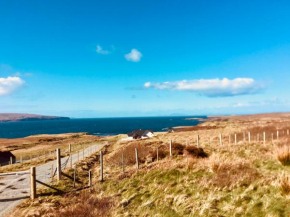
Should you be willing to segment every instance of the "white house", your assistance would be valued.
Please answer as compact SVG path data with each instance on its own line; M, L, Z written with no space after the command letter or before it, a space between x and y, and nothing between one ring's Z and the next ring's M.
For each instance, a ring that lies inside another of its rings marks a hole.
M128 135L128 139L127 137L128 140L139 139L144 139L153 137L154 135L152 130L143 130L139 129L141 130L134 130L126 135Z

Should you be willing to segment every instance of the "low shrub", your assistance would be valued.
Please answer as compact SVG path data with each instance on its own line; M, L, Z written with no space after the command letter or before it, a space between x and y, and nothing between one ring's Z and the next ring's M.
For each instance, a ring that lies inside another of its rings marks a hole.
M208 155L202 148L198 148L194 146L188 146L185 148L185 152L184 150L185 154L186 154L193 157L200 158L204 158L208 157Z

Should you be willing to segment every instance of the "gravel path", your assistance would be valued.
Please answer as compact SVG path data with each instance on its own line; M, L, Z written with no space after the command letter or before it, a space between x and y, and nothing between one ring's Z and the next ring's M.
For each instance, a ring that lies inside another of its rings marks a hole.
M21 174L19 175L10 175L2 177L0 175L0 217L5 215L19 204L21 203L24 198L29 198L30 194L30 174ZM45 183L49 183L51 179L51 166L53 163L53 167L56 168L56 161L52 161L45 164L36 167L36 179L41 181ZM93 145L89 147L84 150L84 157L83 155L83 151L80 151L79 156L80 160L90 155L95 152L97 152L101 150L105 144L99 144L97 145ZM68 162L68 156L61 159L62 166L67 161L67 168L70 164L70 159ZM72 164L76 163L78 159L78 154L76 153L72 155ZM37 183L37 187L41 186Z

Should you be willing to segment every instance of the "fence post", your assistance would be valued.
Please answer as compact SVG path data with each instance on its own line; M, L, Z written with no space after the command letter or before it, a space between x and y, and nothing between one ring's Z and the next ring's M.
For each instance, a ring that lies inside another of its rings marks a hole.
M11 155L10 157L10 163L12 166L13 163L13 159Z
M91 174L91 170L89 170L89 187L93 186L92 185L92 179Z
M199 147L199 136L198 134L196 138L197 142L197 147Z
M266 134L267 133L263 132L263 142L265 146L266 138Z
M251 142L251 134L252 133L248 132L248 138L250 144Z
M57 181L60 181L61 179L61 162L60 149L58 148L56 149L57 155Z
M236 134L234 135L235 139L235 146L237 143L237 135Z
M70 168L72 168L72 154L70 154L69 158L70 156Z
M100 181L103 182L103 153L104 152L100 151Z
M272 138L272 144L274 139L273 133L271 134Z
M51 164L51 182L53 182L53 164Z
M73 186L75 189L76 176L76 168L77 166L75 164L74 171L73 182Z
M157 157L156 155L157 159L157 163L159 160L159 155L158 144L156 150Z
M31 195L30 197L33 201L36 197L36 170L35 166L32 166L30 172L31 170L30 174L31 180Z
M122 152L122 168L123 174L125 172L124 161L124 152Z
M222 134L220 134L219 138L220 136L220 145L222 146L223 145L222 138Z
M170 150L170 156L172 156L172 140L170 140L170 148L169 146Z
M136 161L136 165L137 171L139 169L139 165L138 152L137 148L135 148L135 153Z

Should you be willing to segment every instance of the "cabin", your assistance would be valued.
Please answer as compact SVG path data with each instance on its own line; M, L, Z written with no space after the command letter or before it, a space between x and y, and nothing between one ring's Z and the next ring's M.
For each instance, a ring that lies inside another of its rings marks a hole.
M152 130L145 130L139 129L141 130L134 130L126 135L128 135L128 140L139 139L144 139L153 137L154 135Z
M14 164L16 161L16 157L9 151L0 151L0 165L2 166L11 164L10 163L11 157L12 159L12 163Z

